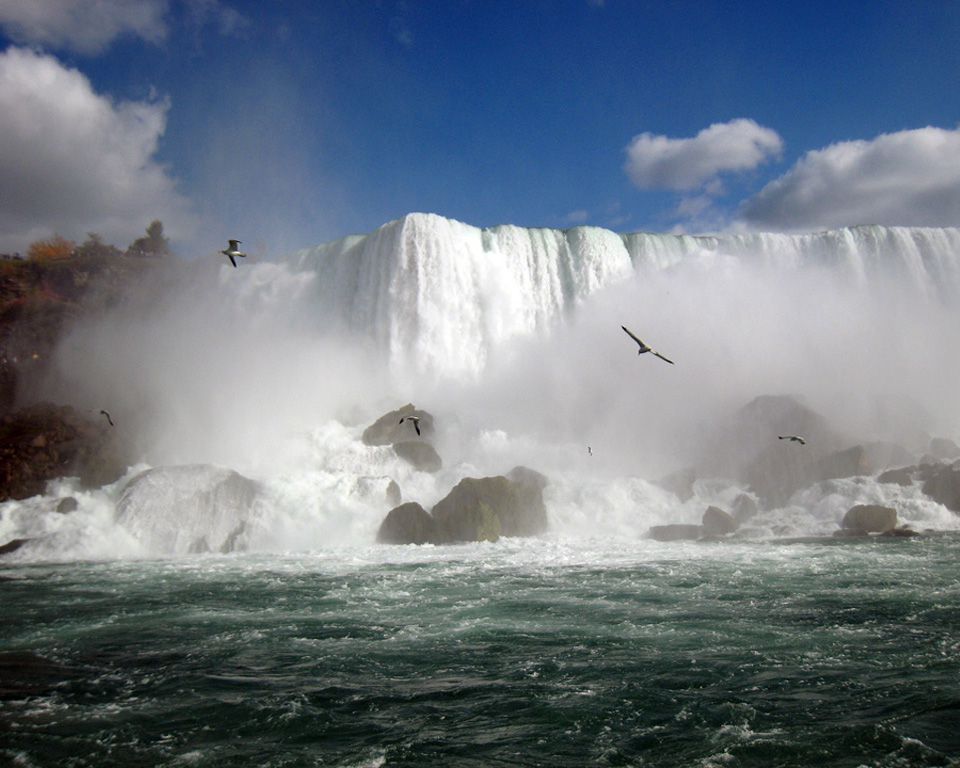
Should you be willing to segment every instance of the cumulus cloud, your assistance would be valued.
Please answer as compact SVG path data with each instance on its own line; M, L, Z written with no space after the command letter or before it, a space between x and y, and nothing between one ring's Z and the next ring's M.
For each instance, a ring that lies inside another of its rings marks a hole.
M161 43L168 33L165 17L168 7L168 0L3 0L0 4L0 23L10 38L20 43L37 44L59 49L67 49L88 55L99 54L116 38L129 33L151 43Z
M0 55L0 200L0 251L22 251L30 241L56 233L79 240L89 231L96 231L107 240L122 244L139 235L152 218L162 219L173 237L184 234L191 224L186 202L177 192L173 180L154 157L166 124L167 102L115 102L95 92L85 75L63 66L56 58L13 46Z
M716 182L719 174L751 170L782 151L782 140L776 132L764 127L749 119L737 119L726 123L716 123L700 131L695 137L678 139L646 133L635 136L626 149L627 157L624 169L633 183L641 189L662 188L676 190L690 190Z
M781 231L820 229L866 224L917 226L957 226L960 222L960 131L928 127L882 135L870 141L847 141L805 154L786 174L769 184L741 207L739 219L751 227Z

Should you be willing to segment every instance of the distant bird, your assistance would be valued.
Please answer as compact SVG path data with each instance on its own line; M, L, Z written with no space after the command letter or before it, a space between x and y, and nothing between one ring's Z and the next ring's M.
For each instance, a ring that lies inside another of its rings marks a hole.
M416 416L407 416L400 419L399 424L401 424L405 421L411 421L413 424L418 435L421 435L421 431L419 425L420 417Z
M798 443L801 445L806 445L806 440L800 436L794 435L782 435L777 437L780 440L787 440Z
M623 325L620 327L639 345L638 355L651 352L657 357L670 364L674 364L674 362L661 354L654 350Z
M593 452L591 446L588 445L587 448L588 455L592 456L593 454Z
M115 426L110 414L105 410L100 410L100 414L106 417L107 420L111 427Z
M234 257L246 257L246 254L238 250L238 246L241 241L232 239L228 240L229 246L220 252L228 257L232 265L236 268L237 264Z

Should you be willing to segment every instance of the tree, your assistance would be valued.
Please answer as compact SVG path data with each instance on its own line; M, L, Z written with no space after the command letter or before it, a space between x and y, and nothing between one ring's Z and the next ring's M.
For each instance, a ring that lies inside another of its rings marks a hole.
M28 249L28 258L33 261L44 262L69 258L74 253L76 246L74 242L66 239L59 235L55 235L50 238L33 242Z
M163 226L161 221L155 219L146 229L147 236L139 238L130 245L126 252L126 256L155 257L169 255L170 251L167 238L163 234Z
M117 248L111 244L104 243L102 237L97 233L91 231L88 235L87 240L76 249L76 255L79 257L94 258L109 258L119 256L122 252Z

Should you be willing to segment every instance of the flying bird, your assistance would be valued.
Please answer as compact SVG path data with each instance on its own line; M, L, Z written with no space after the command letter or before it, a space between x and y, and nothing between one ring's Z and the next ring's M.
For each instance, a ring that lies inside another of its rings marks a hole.
M588 455L592 456L593 454L592 447L588 445L587 448Z
M421 435L421 431L419 425L420 417L416 416L407 416L400 419L399 424L401 424L405 421L411 421L413 424L418 435Z
M113 427L115 426L113 421L112 420L111 416L108 411L101 409L99 413L105 416L110 426Z
M621 327L638 345L638 355L651 352L657 357L670 364L674 364L674 362L661 354L654 350L623 325Z
M787 440L798 443L801 445L806 445L806 440L800 436L794 435L781 435L777 437L780 440Z
M238 250L238 246L241 241L232 239L228 240L229 244L227 248L221 251L221 253L227 256L234 267L237 268L235 257L246 257L246 254Z

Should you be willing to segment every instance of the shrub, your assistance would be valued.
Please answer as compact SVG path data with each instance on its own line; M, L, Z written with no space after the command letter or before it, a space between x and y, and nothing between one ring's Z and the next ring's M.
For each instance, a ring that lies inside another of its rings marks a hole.
M28 253L28 258L33 261L44 262L65 259L70 257L74 252L76 247L74 242L66 239L59 235L55 235L48 239L36 241L29 246Z

